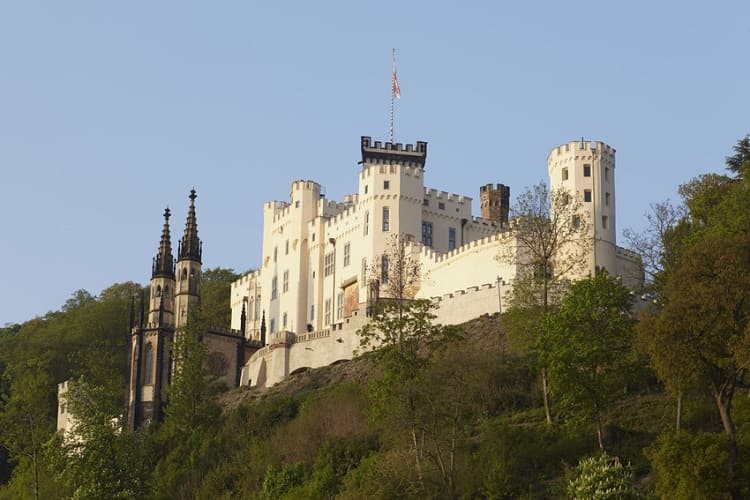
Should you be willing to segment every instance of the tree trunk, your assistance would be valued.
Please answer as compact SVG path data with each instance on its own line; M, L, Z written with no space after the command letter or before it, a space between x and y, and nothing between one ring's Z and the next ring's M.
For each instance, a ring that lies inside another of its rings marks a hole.
M731 405L736 381L733 375L730 380L727 380L719 389L714 385L712 389L715 402L720 415L724 432L728 438L728 450L730 480L732 484L730 492L733 499L740 499L742 496L736 484L737 448L735 430L731 415Z
M683 391L680 389L677 394L676 420L675 425L675 429L679 431L681 427L682 414L683 410Z
M552 424L551 410L550 409L549 392L547 374L547 368L543 367L541 370L541 374L543 395L543 400L545 412L546 420L547 424L550 425Z
M419 450L418 441L416 433L416 428L414 424L412 424L411 429L412 438L413 442L413 446L415 457L415 466L419 483L420 489L422 492L424 489L424 484L422 471L420 454Z
M594 408L595 416L597 431L598 444L601 452L604 453L605 451L603 440L603 435L601 419L601 415L598 403L595 403Z

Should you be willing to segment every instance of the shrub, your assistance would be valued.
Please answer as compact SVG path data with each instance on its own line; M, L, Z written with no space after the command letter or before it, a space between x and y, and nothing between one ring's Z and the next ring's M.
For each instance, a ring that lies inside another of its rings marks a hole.
M631 472L628 467L624 466L618 459L610 457L605 453L600 455L583 459L573 471L573 477L568 484L568 495L574 499L597 500L601 499L614 500L626 500L642 498L634 486Z

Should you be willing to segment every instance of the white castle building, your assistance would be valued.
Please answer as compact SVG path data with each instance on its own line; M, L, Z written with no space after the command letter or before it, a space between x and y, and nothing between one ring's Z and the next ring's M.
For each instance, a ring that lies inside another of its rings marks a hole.
M231 287L232 327L263 346L248 359L241 371L241 385L271 385L296 372L354 358L361 349L356 331L367 321L366 312L374 298L367 284L372 269L380 270L376 279L388 279L387 251L393 235L400 235L408 241L408 251L419 261L423 274L416 297L436 300L438 323L455 324L501 309L504 290L515 278L519 262L497 258L503 249L518 247L507 219L510 189L501 185L484 185L480 190L482 218L472 216L472 198L425 187L426 141L414 144L383 143L362 137L357 191L338 202L324 198L319 184L305 179L292 182L289 200L265 202L262 257L259 268L241 277ZM575 141L553 148L548 158L548 171L551 190L562 188L579 197L590 226L591 246L582 276L603 269L622 277L626 285L637 287L641 264L636 254L616 246L615 149L601 142Z

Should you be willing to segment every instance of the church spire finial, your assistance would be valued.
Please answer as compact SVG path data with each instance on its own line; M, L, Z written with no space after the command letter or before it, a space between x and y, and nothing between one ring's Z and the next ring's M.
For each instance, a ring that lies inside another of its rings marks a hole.
M174 258L172 253L169 220L171 213L168 207L164 210L164 223L162 231L161 238L157 255L154 259L152 271L152 278L159 277L165 277L174 279Z
M184 233L180 245L178 260L193 260L201 263L202 249L202 244L198 236L197 222L195 208L195 200L197 197L196 191L193 187L190 192L189 198L190 202Z

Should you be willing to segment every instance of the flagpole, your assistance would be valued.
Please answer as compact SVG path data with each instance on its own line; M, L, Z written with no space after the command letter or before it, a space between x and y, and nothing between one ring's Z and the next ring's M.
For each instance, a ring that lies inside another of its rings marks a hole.
M390 113L390 142L393 143L394 141L394 112L395 90L395 80L396 76L395 59L395 47L392 50L392 75L391 90Z

